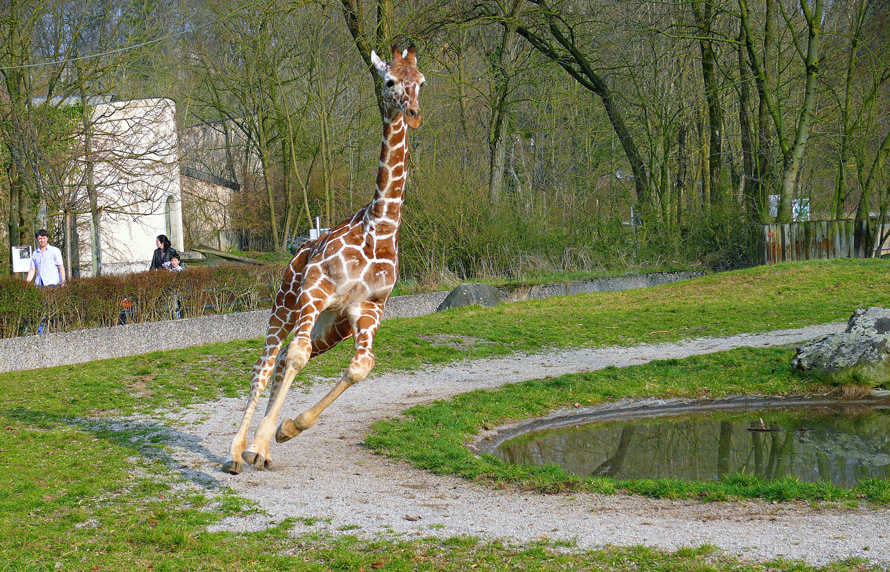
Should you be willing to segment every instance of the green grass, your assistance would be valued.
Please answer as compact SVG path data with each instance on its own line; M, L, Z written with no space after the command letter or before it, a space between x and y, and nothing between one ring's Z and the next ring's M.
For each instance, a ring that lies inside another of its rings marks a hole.
M225 516L259 510L235 495L183 485L178 466L166 453L165 427L140 417L125 428L111 425L107 419L245 394L249 383L249 370L262 348L257 339L63 367L0 375L0 473L0 572L50 570L373 570L515 570L626 570L812 570L793 561L748 565L705 548L669 552L638 548L571 551L549 544L515 547L468 538L408 540L393 538L366 543L347 537L336 538L297 533L292 521L257 534L206 533L207 525ZM890 270L882 261L838 261L755 268L646 290L595 294L506 305L490 309L473 308L420 318L386 321L376 342L377 371L416 368L461 359L561 347L625 345L783 328L846 319L856 307L890 304ZM423 441L419 465L493 482L558 491L574 485L557 473L511 474L490 459L474 460L460 445L480 424L527 416L570 402L595 402L633 395L723 395L740 392L787 393L805 389L807 381L771 371L787 362L788 350L753 350L581 376L535 381L413 410L407 418L378 425L370 443L386 453L405 456L408 444ZM824 491L753 492L758 483L737 481L720 484L745 490L716 489L680 490L669 483L620 483L603 480L582 487L667 496L758 496L766 498L832 498ZM302 381L340 376L351 353L349 343L314 361ZM887 483L873 482L858 492L857 501L887 502ZM862 561L831 564L830 570L866 570ZM713 367L736 372L715 383L705 374ZM459 416L456 407L468 405L478 409ZM414 423L419 434L403 434ZM853 498L841 490L838 499Z

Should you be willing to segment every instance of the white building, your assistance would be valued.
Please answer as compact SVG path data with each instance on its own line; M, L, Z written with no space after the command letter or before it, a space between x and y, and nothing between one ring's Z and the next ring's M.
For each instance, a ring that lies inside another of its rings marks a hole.
M101 212L98 235L102 275L148 270L156 246L156 237L162 233L168 236L174 248L184 251L181 178L178 158L179 150L175 102L169 99L142 99L105 103L95 106L92 115L90 155L93 168L92 176L97 204ZM77 238L80 275L93 275L97 261L93 260L92 235L92 218L88 214L79 216Z

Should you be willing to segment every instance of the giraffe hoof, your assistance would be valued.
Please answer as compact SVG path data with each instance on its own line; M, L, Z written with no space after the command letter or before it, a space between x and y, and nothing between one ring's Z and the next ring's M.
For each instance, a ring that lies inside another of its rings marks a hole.
M239 474L243 471L243 467L242 463L229 460L222 465L222 471L231 474L235 475Z
M285 442L297 436L302 432L296 425L292 419L285 419L279 426L276 433L276 442L281 443Z
M272 467L271 459L267 456L265 456L258 452L249 448L242 453L242 459L248 464L259 470L266 470Z

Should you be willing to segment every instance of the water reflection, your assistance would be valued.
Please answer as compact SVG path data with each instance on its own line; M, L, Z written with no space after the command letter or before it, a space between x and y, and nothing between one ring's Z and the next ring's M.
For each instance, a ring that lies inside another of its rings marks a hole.
M707 481L732 473L754 474L768 480L792 475L806 482L829 481L839 486L852 487L865 477L890 478L890 412L886 409L844 410L817 409L700 414L653 419L602 423L535 432L517 437L500 445L493 453L508 463L541 465L556 464L575 475L601 475L618 479L661 478Z

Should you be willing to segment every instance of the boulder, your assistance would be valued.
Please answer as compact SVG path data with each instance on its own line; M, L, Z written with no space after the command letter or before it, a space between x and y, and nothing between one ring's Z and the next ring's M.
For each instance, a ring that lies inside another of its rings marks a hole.
M799 347L791 363L792 367L807 374L838 384L852 383L874 387L890 382L890 310L879 308L857 309L850 319L846 331L809 342Z
M484 306L493 306L497 305L502 301L500 291L494 287L486 284L478 283L467 283L459 286L450 292L443 302L438 307L436 311L441 312L450 309L475 305Z
M862 308L855 310L848 323L846 332L851 333L864 333L885 334L890 333L890 309L875 307L871 307L866 309Z

